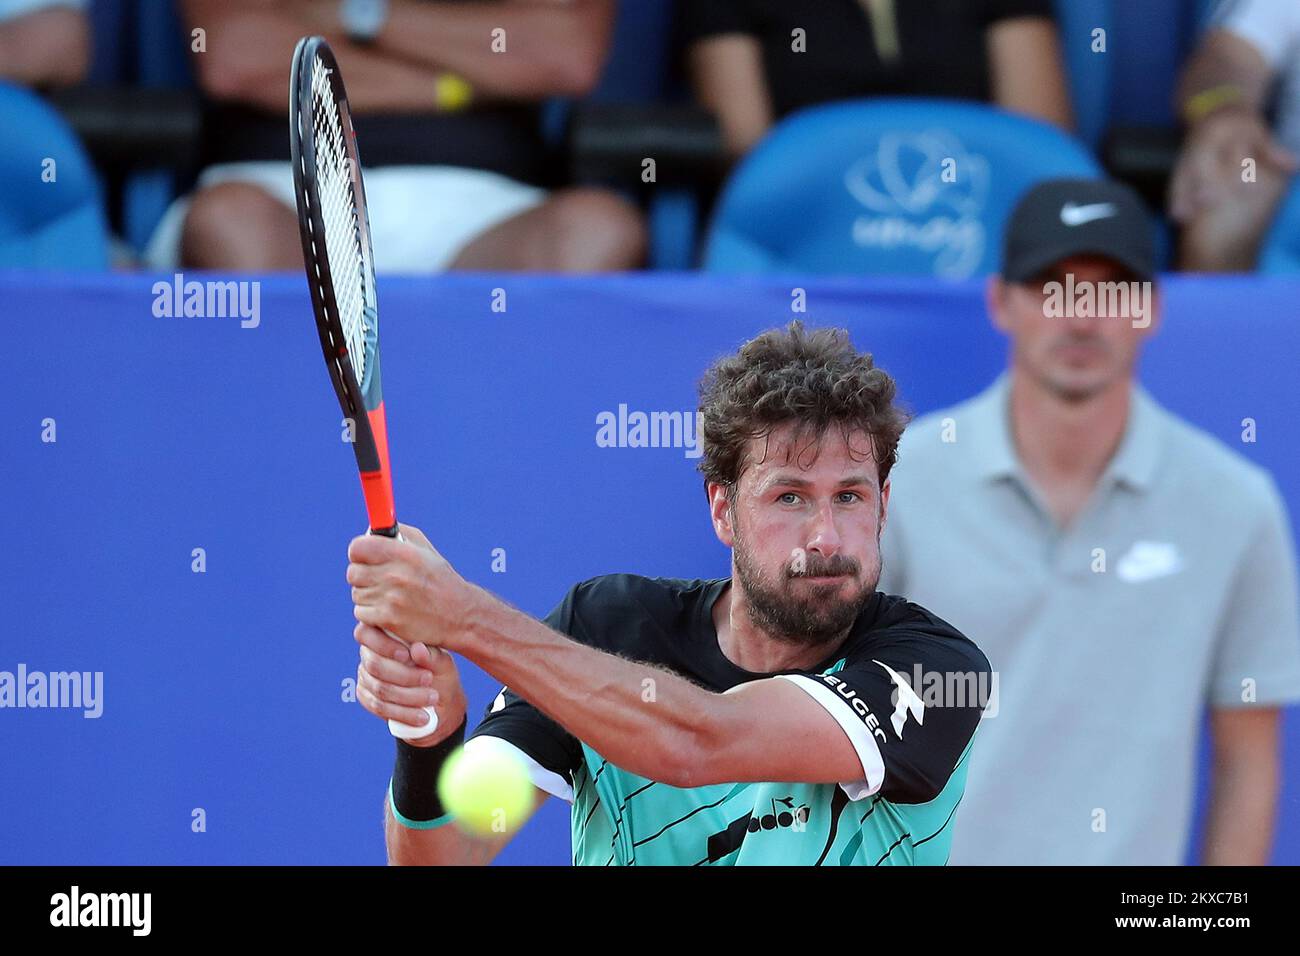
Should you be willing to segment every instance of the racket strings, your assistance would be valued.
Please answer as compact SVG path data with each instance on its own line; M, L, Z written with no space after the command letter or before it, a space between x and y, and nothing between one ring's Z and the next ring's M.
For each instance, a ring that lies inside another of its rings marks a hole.
M364 223L360 220L362 204L355 185L360 176L348 146L343 117L335 98L328 70L318 58L313 64L312 82L312 120L317 184L326 256L330 269L339 322L357 382L364 390L374 341L373 290L370 286L367 242Z

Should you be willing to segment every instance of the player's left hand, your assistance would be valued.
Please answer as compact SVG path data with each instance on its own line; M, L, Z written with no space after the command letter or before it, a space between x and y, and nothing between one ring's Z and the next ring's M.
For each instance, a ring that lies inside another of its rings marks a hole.
M347 579L352 586L355 618L360 622L384 629L408 643L422 643L454 650L477 590L461 577L417 527L399 525L403 541L370 534L355 537L349 545Z

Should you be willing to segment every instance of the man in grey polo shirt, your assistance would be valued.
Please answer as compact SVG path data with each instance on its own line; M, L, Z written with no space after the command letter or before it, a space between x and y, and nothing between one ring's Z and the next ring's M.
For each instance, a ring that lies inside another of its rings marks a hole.
M913 422L902 439L882 545L885 566L879 589L909 595L964 631L984 650L998 675L997 695L985 714L949 861L954 864L1179 864L1186 853L1201 718L1208 706L1213 732L1213 792L1206 833L1204 863L1267 863L1279 786L1279 708L1300 698L1300 628L1297 623L1296 571L1285 507L1267 472L1159 406L1134 380L1138 349L1158 326L1158 300L1144 283L1153 278L1152 228L1137 197L1119 184L1074 179L1041 184L1023 198L1008 223L1002 276L990 280L987 299L994 325L1010 338L1010 368L979 396ZM1092 283L1093 309L1082 297Z

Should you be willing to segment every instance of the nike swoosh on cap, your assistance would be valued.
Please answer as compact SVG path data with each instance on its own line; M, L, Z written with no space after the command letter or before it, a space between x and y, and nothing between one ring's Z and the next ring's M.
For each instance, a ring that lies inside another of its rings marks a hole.
M1063 206L1060 212L1060 219L1066 226L1078 226L1099 219L1106 218L1116 215L1118 211L1115 203L1097 203L1080 206L1071 202Z

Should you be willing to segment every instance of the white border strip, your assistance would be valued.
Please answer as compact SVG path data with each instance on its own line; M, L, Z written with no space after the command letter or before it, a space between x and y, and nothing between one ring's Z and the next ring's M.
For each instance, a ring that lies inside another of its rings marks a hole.
M787 680L799 687L820 704L837 722L848 737L858 756L864 772L864 779L839 783L851 801L861 800L878 792L884 782L885 768L877 742L855 711L831 689L819 681L805 675L773 675Z
M574 796L571 784L560 775L546 769L530 756L511 742L488 734L472 737L465 745L466 752L471 747L478 749L486 746L498 749L505 748L512 752L526 765L531 782L540 789L572 805Z

